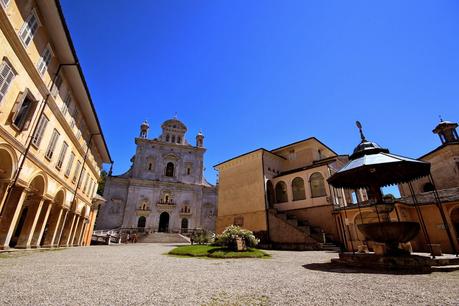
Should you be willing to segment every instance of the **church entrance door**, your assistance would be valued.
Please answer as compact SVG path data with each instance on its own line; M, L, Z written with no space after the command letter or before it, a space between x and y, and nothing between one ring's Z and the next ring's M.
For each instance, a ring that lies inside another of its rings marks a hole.
M169 214L166 212L164 212L160 214L159 226L158 231L161 232L168 232L169 230Z

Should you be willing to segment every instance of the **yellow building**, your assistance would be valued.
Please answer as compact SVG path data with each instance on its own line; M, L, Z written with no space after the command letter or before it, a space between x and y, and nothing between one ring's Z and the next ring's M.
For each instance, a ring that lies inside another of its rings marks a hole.
M219 171L218 198L218 212L216 228L217 232L222 232L224 228L232 224L236 224L253 231L265 242L277 248L288 248L301 249L320 248L324 242L338 240L338 231L332 215L334 198L337 202L343 199L343 194L335 194L326 182L327 178L344 164L348 160L347 156L340 156L317 139L312 137L305 140L294 143L272 150L258 149L216 165L215 169Z
M0 0L0 248L5 249L10 247L25 248L44 246L89 245L99 201L96 192L102 164L110 162L110 158L94 107L58 1Z

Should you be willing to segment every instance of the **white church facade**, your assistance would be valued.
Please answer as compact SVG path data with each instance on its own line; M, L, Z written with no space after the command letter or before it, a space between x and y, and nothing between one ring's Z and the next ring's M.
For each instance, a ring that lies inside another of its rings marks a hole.
M217 212L217 188L204 179L204 136L200 131L196 137L196 142L194 146L188 143L186 139L187 126L175 118L166 121L161 125L162 133L158 138L148 139L149 126L147 122L142 123L140 136L134 140L137 146L135 154L131 160L133 165L127 172L121 175L108 175L103 196L108 202L101 207L96 224L96 229L106 230L119 229L126 231L133 230L155 232L186 232L192 229L203 229L214 231Z

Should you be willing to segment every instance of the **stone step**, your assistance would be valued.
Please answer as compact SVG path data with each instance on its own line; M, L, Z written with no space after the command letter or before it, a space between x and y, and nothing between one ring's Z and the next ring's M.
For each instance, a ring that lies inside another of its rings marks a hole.
M298 223L297 220L288 219L286 220L287 222L288 223L296 227L298 227Z
M296 227L302 230L302 231L308 235L310 235L310 230L309 226L298 226Z
M190 242L189 238L186 237L180 234L170 233L149 233L151 234L147 234L144 236L139 236L138 241L140 243L188 243Z
M432 272L446 272L459 271L459 265L443 265L439 266L431 266Z
M431 265L436 266L446 266L455 265L459 265L459 257L441 258L442 257L438 258L432 259L434 263Z

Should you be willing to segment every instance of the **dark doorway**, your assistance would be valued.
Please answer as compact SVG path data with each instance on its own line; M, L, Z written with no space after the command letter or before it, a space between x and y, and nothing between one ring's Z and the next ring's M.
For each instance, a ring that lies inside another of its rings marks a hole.
M184 218L183 218L181 222L181 229L182 233L187 233L188 231L188 219Z
M159 226L158 231L161 232L168 232L169 230L169 214L166 212L164 212L160 214Z
M142 229L143 230L145 228L146 224L146 217L144 216L140 216L138 220L138 222L137 227L140 229L138 230Z

